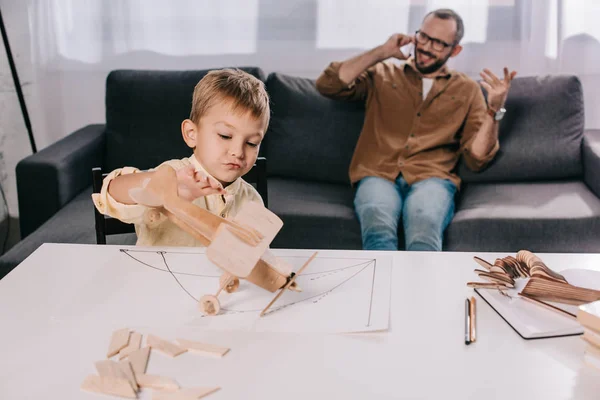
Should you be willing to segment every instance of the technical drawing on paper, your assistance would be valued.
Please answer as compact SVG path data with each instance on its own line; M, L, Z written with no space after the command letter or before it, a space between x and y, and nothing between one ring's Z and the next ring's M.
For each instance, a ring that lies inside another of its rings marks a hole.
M221 294L221 315L204 317L197 307L198 299L206 294L213 294L218 290L220 277L224 272L210 262L201 248L194 252L162 250L123 248L120 268L138 268L147 272L148 280L161 279L161 293L185 298L188 318L185 324L218 329L248 329L260 331L311 332L350 332L382 330L388 329L390 301L391 267L392 256L357 257L358 252L350 252L351 256L344 256L344 252L335 252L336 256L325 254L317 256L306 270L296 280L303 292L286 291L264 317L259 317L260 312L275 294L257 287L242 279L238 292ZM281 250L276 254L292 265L296 271L313 253ZM138 280L142 286L147 278Z

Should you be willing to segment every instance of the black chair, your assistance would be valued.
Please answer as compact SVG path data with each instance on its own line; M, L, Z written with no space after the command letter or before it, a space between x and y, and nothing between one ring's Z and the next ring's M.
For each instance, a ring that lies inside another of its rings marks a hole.
M94 207L95 219L95 227L97 244L106 244L106 236L110 235L130 233L135 233L135 225L125 223L119 220L102 214ZM266 172L266 157L258 157L253 167L243 178L247 182L254 185L262 198L266 207L268 207L267 177ZM92 168L93 186L93 193L100 193L104 177L108 174L103 173L100 167Z

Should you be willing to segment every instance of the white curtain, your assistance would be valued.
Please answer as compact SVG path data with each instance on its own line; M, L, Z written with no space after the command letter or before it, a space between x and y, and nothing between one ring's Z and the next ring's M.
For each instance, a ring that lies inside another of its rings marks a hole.
M229 0L224 2L210 1L180 0L173 3L164 1L132 0L105 1L100 0L41 0L32 2L31 23L36 61L41 65L50 65L59 58L87 63L102 63L112 56L139 51L149 51L171 56L183 56L198 54L256 53L258 10L258 0Z
M257 65L267 71L315 78L330 61L344 59L383 42L394 32L414 33L427 11L442 7L453 8L462 15L465 24L464 51L451 62L451 66L477 79L481 69L490 68L500 75L503 66L517 70L519 75L573 74L579 76L584 86L587 128L600 128L600 66L600 0L241 0L114 0L29 0L28 7L33 73L34 130L39 147L43 147L87 123L104 122L104 83L109 70L120 68L167 69L200 69L224 66Z

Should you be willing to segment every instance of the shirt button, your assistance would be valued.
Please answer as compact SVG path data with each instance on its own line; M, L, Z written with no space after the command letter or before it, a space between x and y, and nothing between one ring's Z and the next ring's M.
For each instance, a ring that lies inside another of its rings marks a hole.
M421 114L419 111L417 114L417 117L420 117L421 115Z
M406 144L405 149L409 149L409 145L407 145Z
M410 134L410 137L414 137L415 135L414 134Z
M392 88L396 88L398 86L394 83L390 86L392 86Z

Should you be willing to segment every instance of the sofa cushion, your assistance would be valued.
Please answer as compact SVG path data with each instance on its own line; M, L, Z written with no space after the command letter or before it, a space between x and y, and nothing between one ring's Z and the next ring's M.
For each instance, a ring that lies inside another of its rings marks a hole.
M57 243L96 244L93 203L91 199L91 186L77 196L67 204L25 239L19 242L0 258L0 279L26 258L41 245L46 242ZM125 234L123 235L107 236L107 244L135 245L136 240L136 234Z
M272 247L277 248L337 249L361 249L362 245L359 223L354 214L353 201L354 196L353 190L349 185L313 182L276 178L269 178L269 208L282 219L284 223L283 227L272 243Z
M108 74L106 86L106 154L104 169L109 171L122 166L133 166L142 169L151 168L169 159L188 157L193 152L183 141L181 134L181 122L190 116L193 90L196 84L210 70L184 71L168 71L118 70ZM264 73L258 68L239 68L253 75L264 81Z
M316 89L314 80L288 76L272 72L265 83L271 99L272 116L265 142L265 155L269 158L267 175L324 182L349 183L348 170L352 155L363 124L364 114L364 104L360 102L345 102L332 100L322 96Z
M483 251L514 252L525 249L535 252L600 252L600 201L581 180L549 183L479 184L466 184L457 207L457 211L446 233L446 249L456 251Z
M462 161L459 165L459 174L465 182L482 182L503 181L507 182L561 179L577 177L582 175L581 146L584 124L584 111L582 85L576 76L517 77L512 83L506 104L506 114L500 125L500 150L488 168L479 173L474 173L466 168Z

